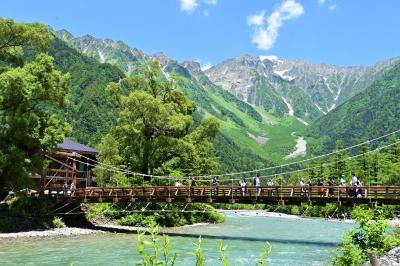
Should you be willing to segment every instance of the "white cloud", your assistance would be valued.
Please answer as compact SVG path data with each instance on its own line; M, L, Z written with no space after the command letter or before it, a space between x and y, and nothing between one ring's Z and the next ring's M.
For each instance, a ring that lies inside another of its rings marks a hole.
M194 11L198 6L198 4L197 0L180 0L180 9L185 12L187 12L189 13Z
M218 1L216 0L203 0L204 3L210 5L216 5Z
M318 0L318 5L323 5L326 1L327 0Z
M265 11L263 11L257 14L251 15L247 17L247 21L248 25L261 26L263 25L265 18Z
M337 6L334 4L332 6L331 4L328 8L329 10L334 11L335 10Z
M180 2L180 7L181 11L188 12L186 13L191 13L197 9L200 5L199 0L179 0ZM201 2L207 5L216 5L218 1L216 0L201 0ZM204 11L206 12L202 12L200 13L208 17L208 11Z
M265 11L260 12L254 15L248 16L247 19L248 24L254 27L253 32L252 38L252 42L256 44L258 49L265 50L271 49L276 41L279 34L278 31L281 26L282 26L284 21L289 20L296 18L300 16L304 13L304 9L302 5L294 0L286 0L281 3L269 17L265 20Z

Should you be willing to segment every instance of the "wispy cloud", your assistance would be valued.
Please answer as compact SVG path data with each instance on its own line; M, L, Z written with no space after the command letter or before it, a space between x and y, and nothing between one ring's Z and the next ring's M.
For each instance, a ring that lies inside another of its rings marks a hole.
M336 1L332 0L317 0L319 6L323 6L326 2L327 4L329 3L328 9L331 11L332 11L336 10L337 6L334 2Z
M185 12L190 13L194 11L198 6L199 5L197 1L198 0L180 0L180 9Z
M247 17L247 21L249 25L260 26L262 26L264 24L265 16L265 11L262 11L257 14L251 15Z
M290 20L296 18L300 16L304 13L304 9L302 5L294 0L284 0L267 19L265 15L265 11L258 12L257 14L253 15L247 17L247 23L253 27L252 42L256 44L258 49L264 50L268 50L272 48L276 41L279 35L279 28L283 25L284 21Z
M188 13L191 13L197 9L200 5L199 0L179 0L180 2L180 7L181 11ZM201 2L207 5L216 5L218 1L216 0L202 0ZM206 11L207 15L205 16L208 16L208 11Z
M203 0L204 3L210 5L216 5L218 1L216 0Z

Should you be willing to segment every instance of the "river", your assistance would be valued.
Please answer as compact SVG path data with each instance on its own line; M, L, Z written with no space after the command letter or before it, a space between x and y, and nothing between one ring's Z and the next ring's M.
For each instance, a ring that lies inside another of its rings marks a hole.
M352 228L354 225L315 219L305 219L299 220L279 218L240 216L228 215L225 223L220 224L192 227L184 227L170 230L171 239L176 245L175 250L178 254L176 265L194 265L194 243L198 235L202 235L207 261L206 265L221 265L218 260L217 243L220 239L228 244L228 255L231 265L255 265L264 244L268 242L272 244L272 251L268 261L268 265L322 265L327 262L331 253L337 246L346 229ZM0 240L0 265L70 265L71 261L75 265L133 265L139 261L135 247L136 236L132 234L117 234L107 233L90 235L67 237Z

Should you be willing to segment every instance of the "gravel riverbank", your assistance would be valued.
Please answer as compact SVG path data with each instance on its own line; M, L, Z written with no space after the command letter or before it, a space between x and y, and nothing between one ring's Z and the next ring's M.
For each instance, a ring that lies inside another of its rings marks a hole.
M97 225L90 229L88 228L67 227L36 231L31 231L12 233L0 233L0 239L14 239L19 238L42 237L71 236L103 233L136 233L139 231L145 231L148 229L144 227L125 226L110 224L103 224L101 225ZM279 218L298 220L303 219L323 219L321 218L317 218L303 217L295 215L283 214L285 213L268 212L260 210L217 210L220 214L227 215L252 216ZM326 221L349 223L355 223L352 219L344 220L330 219ZM390 220L391 227L400 227L400 219ZM210 225L208 223L197 223L199 224L185 225L182 227L205 226ZM167 231L174 228L169 228Z
M105 231L101 230L90 229L71 227L68 227L64 228L58 228L46 230L36 231L19 232L15 233L0 233L0 239L10 239L30 237L45 237L64 236L85 235L89 234L100 233L105 233Z

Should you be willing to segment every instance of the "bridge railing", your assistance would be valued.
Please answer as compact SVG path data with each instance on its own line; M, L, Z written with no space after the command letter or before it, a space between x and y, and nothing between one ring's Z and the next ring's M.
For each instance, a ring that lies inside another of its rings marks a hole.
M279 199L297 199L303 201L307 199L330 198L333 203L334 199L358 198L374 200L379 199L400 199L400 186L395 187L391 186L366 186L362 187L344 186L315 186L311 187L303 186L283 186L257 187L251 186L247 187L233 186L197 186L193 187L185 186L139 186L141 187L118 188L80 188L73 191L56 188L52 188L46 191L45 194L53 197L62 198L66 197L78 199L96 199L100 201L103 199L111 200L109 199L155 199L166 200L176 198L195 199L205 198L216 199L221 198L230 199L238 199L242 198L253 199L266 199L270 198Z

